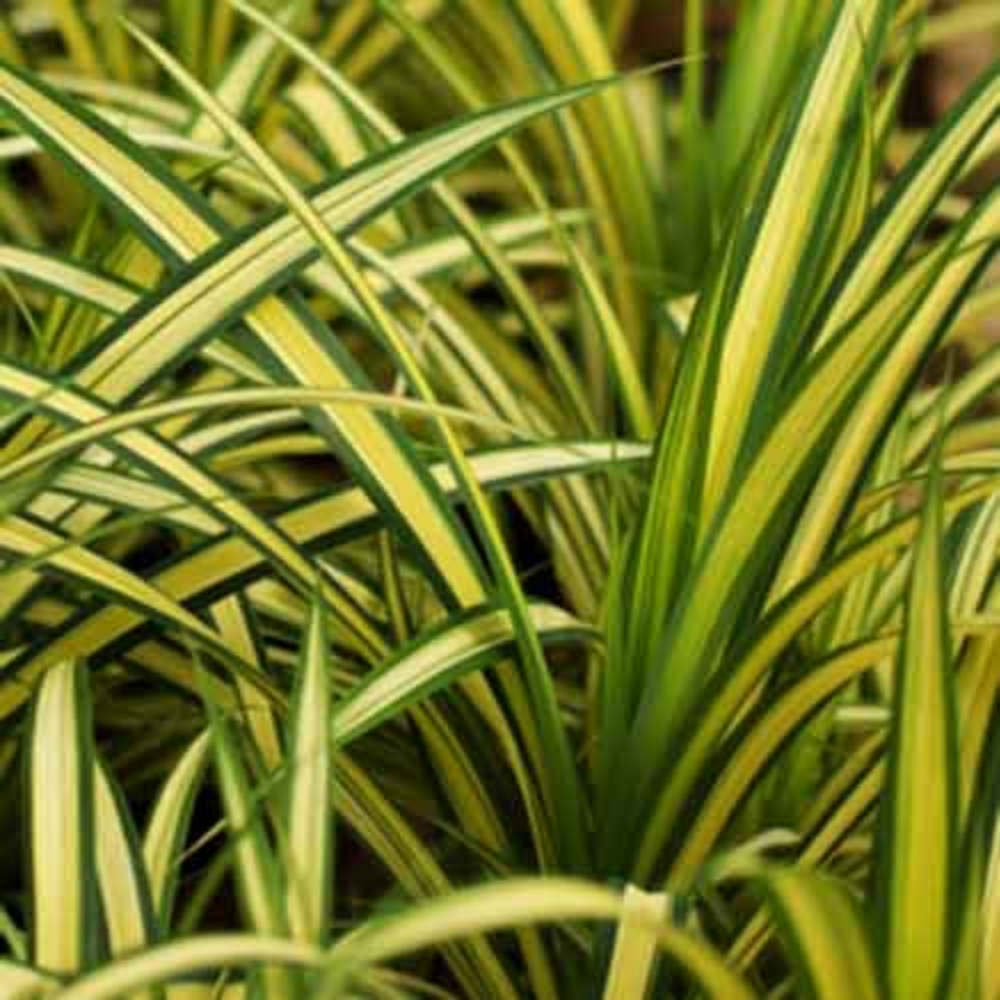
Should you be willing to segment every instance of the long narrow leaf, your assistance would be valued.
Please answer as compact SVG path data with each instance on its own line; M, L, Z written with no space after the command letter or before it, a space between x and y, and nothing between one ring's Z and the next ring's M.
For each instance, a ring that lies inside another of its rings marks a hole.
M92 726L89 689L83 664L70 659L47 671L33 705L30 750L28 758L30 852L32 885L32 945L34 965L51 973L76 974L86 970L96 958L97 934L94 872L96 859L94 818Z
M879 857L879 929L885 979L892 998L933 998L956 945L958 853L958 754L955 695L944 583L942 524L942 488L939 472L931 481L913 565L907 604L903 646L895 667L894 716L889 756L888 793L881 814Z

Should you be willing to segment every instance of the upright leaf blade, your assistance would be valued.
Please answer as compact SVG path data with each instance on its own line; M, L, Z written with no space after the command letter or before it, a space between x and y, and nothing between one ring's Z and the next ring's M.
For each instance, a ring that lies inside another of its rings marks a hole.
M330 917L333 840L331 757L329 726L331 689L328 641L322 604L317 600L313 605L301 650L292 713L287 814L288 919L291 936L302 943L322 946L325 941Z
M157 798L143 837L143 857L150 884L152 898L161 927L170 927L174 896L180 873L180 857L190 822L195 797L199 789L211 747L210 733L204 732L193 741L171 770Z
M878 855L879 929L885 981L890 996L899 1000L917 1000L934 998L956 941L958 867L958 756L955 700L943 562L942 487L940 469L934 469L913 561L906 611L903 643L896 667L893 716L886 796L881 810Z
M286 937L288 928L283 898L281 873L264 823L263 804L252 793L252 787L239 747L229 722L207 697L205 703L211 725L210 732L216 772L234 857L239 900L247 925L259 934L270 937ZM282 1000L295 994L290 971L277 966L267 966L260 973L265 994Z
M767 869L763 877L771 905L781 931L792 951L803 992L820 1000L840 1000L849 996L858 1000L878 1000L880 994L874 960L860 909L845 887L829 877L804 870Z
M658 930L665 918L669 900L665 894L646 893L631 885L626 890L622 906L622 914L616 933L614 950L602 1000L641 1000L648 995L655 971L658 954Z
M87 676L82 663L71 659L51 668L42 679L33 706L28 766L30 851L32 887L32 926L33 964L51 973L76 974L88 968L96 958L96 927L94 809L92 722Z
M95 762L95 816L96 870L110 950L113 956L139 951L153 944L158 938L149 884L142 856L125 801L112 776L101 762ZM158 993L141 994L140 1000L157 1000Z

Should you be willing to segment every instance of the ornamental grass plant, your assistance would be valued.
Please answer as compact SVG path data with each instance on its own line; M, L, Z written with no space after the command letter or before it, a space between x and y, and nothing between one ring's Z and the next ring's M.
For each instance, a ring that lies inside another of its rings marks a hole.
M980 72L948 112L925 121L906 110L927 55L956 37L1000 31L997 5L973 1L941 12L927 0L676 0L684 31L674 59L634 65L641 0L11 0L0 9L0 908L0 999L387 998L994 1000L1000 997L1000 583L1000 307L995 260L1000 234L1000 61ZM732 25L720 40L705 27L717 7Z

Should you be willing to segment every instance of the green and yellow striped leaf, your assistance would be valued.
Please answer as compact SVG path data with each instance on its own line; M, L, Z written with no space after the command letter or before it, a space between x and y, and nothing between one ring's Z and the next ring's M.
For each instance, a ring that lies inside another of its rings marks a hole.
M956 944L958 871L958 754L955 688L944 581L941 478L939 471L932 475L911 573L902 647L894 668L893 721L888 759L887 794L881 810L878 853L879 939L883 973L889 995L894 998L934 997L951 961L952 949Z
M763 872L761 878L779 929L795 959L801 993L822 1000L837 1000L849 996L864 1000L876 1000L882 996L866 925L859 906L847 888L830 877L809 871L771 867Z
M331 685L328 639L322 603L314 601L302 642L292 708L287 766L287 855L285 861L289 931L293 939L322 947L326 941L331 907L334 840L332 803L333 769L329 731L330 725Z
M33 701L27 762L29 851L31 880L31 936L33 965L50 974L74 975L86 970L97 960L97 904L94 874L96 865L93 739L88 676L81 661L67 660L46 672Z
M148 877L151 895L160 926L165 929L170 927L174 899L180 875L181 856L186 840L195 798L198 792L211 749L211 736L206 731L195 739L176 762L159 792L144 833L142 848L144 864Z

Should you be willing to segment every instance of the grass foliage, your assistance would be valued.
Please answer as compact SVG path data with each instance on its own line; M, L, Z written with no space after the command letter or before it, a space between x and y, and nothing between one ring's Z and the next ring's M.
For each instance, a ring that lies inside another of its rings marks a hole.
M917 55L964 32L997 29L987 4L934 15L923 0L759 0L742 4L721 59L706 59L705 4L687 0L683 60L621 74L636 0L224 0L19 0L0 11L0 874L0 996L7 998L471 998L814 997L824 999L1000 998L1000 817L996 792L1000 647L997 287L989 269L1000 239L1000 189L969 180L1000 148L1000 63L928 132L903 123L899 112Z

